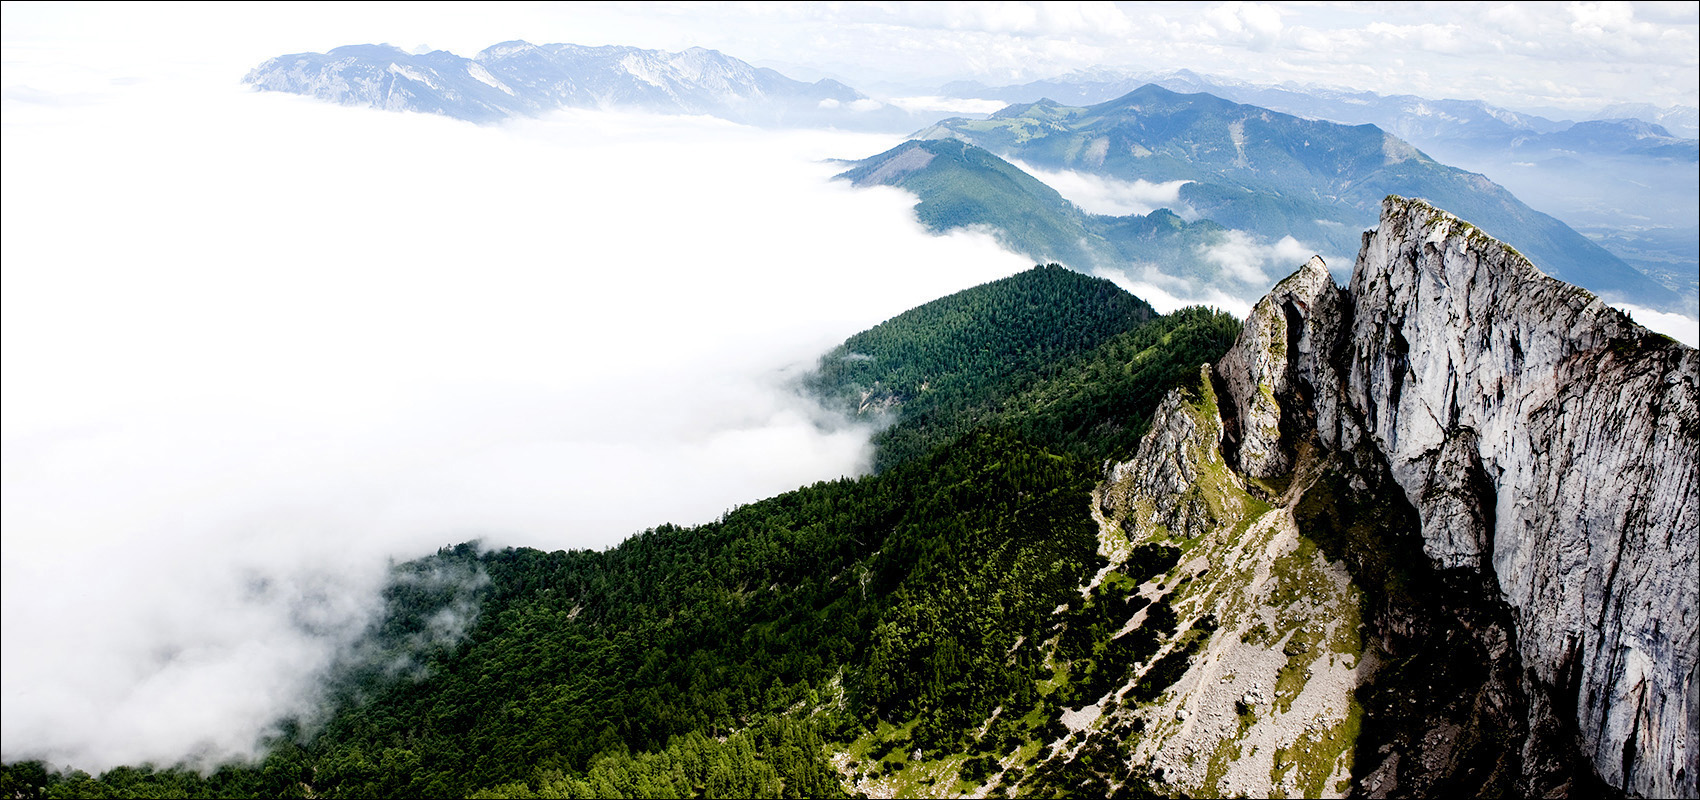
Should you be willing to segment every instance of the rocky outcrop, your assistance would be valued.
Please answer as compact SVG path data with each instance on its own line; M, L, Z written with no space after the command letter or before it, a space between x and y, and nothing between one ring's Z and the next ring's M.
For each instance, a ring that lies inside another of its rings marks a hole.
M1222 425L1214 410L1217 401L1213 396L1195 397L1176 391L1162 401L1134 459L1110 467L1101 493L1100 512L1105 518L1125 520L1124 527L1194 539L1242 513L1237 495L1244 489L1226 468L1221 453ZM1194 406L1210 406L1210 413L1204 413ZM1208 367L1201 378L1208 387Z
M1329 450L1380 460L1421 518L1422 548L1437 568L1480 576L1510 607L1532 715L1548 715L1572 727L1579 749L1606 784L1647 796L1695 796L1700 768L1700 611L1700 353L1639 327L1585 291L1545 276L1515 250L1425 202L1392 197L1384 203L1379 228L1366 234L1348 292L1339 293L1315 259L1258 304L1237 347L1217 367L1237 418L1224 442L1246 474L1269 477L1289 468L1295 436L1312 431ZM1551 757L1527 751L1523 771L1539 770ZM1542 719L1529 719L1531 731L1551 727Z
M1355 692L1378 663L1367 654L1361 624L1365 593L1354 586L1346 564L1329 558L1304 536L1290 504L1276 497L1273 506L1249 493L1247 484L1224 462L1222 412L1232 405L1214 386L1207 366L1196 382L1166 397L1131 460L1112 466L1099 490L1100 553L1110 561L1098 575L1125 574L1133 543L1175 546L1181 558L1175 569L1145 578L1136 590L1139 608L1159 600L1187 623L1110 692L1064 717L1085 723L1069 727L1081 734L1049 757L1053 762L1092 753L1093 738L1115 731L1139 730L1137 738L1122 744L1136 763L1146 765L1158 795L1339 797L1349 789L1358 741ZM1189 667L1154 697L1135 688L1158 672L1156 662L1184 658ZM1117 635L1126 636L1146 623L1136 612L1118 611L1129 618Z
M1289 444L1300 431L1318 426L1337 428L1337 404L1328 403L1320 420L1313 400L1316 386L1331 387L1339 382L1333 367L1334 349L1338 347L1340 320L1350 317L1342 311L1343 302L1321 257L1313 257L1298 271L1282 281L1254 306L1235 345L1216 367L1217 380L1225 386L1232 403L1227 446L1239 471L1260 478L1276 477L1293 469Z

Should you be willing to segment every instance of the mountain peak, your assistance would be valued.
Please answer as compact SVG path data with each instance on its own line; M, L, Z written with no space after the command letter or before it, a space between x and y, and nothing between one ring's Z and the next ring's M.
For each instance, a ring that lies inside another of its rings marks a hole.
M479 61L504 58L519 53L538 50L537 46L523 40L512 40L493 45L482 50L475 58Z
M1044 111L1066 107L1058 102L1045 97L1033 102L1021 104L1012 104L992 113L990 117L996 119L1002 119L1019 117L1027 115L1035 111Z
M1147 83L1119 97L1088 107L1092 111L1098 113L1109 113L1132 106L1159 105L1164 107L1187 106L1191 107L1226 108L1241 107L1239 104L1206 92L1180 93L1155 83ZM1244 107L1268 114L1265 109L1248 106Z
M1337 290L1316 258L1257 303L1236 344L1216 367L1231 399L1234 435L1224 449L1245 473L1262 478L1290 472L1308 441L1359 464L1380 463L1419 516L1421 549L1436 569L1481 579L1488 603L1505 602L1512 612L1515 670L1532 696L1522 724L1530 737L1522 752L1564 752L1578 742L1596 774L1613 786L1640 796L1693 796L1697 755L1689 746L1700 636L1693 613L1700 523L1687 499L1700 492L1700 440L1692 420L1700 413L1700 352L1642 328L1586 291L1546 275L1514 249L1425 199L1386 196L1378 226L1366 235L1348 289ZM1538 781L1543 759L1524 757L1525 780Z
M327 55L338 58L411 58L412 54L393 45L387 43L369 44L344 45L328 51Z

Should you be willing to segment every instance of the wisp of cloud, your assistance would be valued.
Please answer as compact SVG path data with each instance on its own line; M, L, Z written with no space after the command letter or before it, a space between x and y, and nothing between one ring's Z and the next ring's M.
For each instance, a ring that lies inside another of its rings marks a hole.
M1197 212L1179 199L1180 188L1194 181L1182 180L1155 182L1138 179L1131 182L1073 170L1045 170L1023 162L1012 160L1012 164L1048 185L1083 211L1110 216L1146 215L1159 208L1167 208L1190 222L1199 218Z

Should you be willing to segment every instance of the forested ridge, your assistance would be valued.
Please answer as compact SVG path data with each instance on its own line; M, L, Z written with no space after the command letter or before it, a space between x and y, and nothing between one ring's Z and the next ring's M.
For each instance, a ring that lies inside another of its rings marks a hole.
M905 760L950 760L970 788L986 777L991 758L1056 739L1058 710L1153 658L1161 642L1176 642L1134 693L1159 692L1211 626L1200 622L1181 632L1165 601L1129 596L1129 588L1174 567L1176 550L1146 546L1088 596L1079 589L1103 564L1088 509L1105 459L1126 458L1165 392L1197 381L1199 363L1217 360L1238 335L1238 322L1224 314L1193 308L1162 317L1114 285L1054 267L1042 267L917 308L855 337L824 358L809 387L835 402L888 415L874 475L819 483L740 507L703 526L658 526L605 551L482 550L465 543L395 568L382 621L333 676L326 717L284 721L265 759L201 774L189 768L123 767L96 777L25 761L0 769L0 794L8 796L477 796L782 797L845 795L845 776L890 772ZM1005 788L1024 795L1071 794L1125 767L1086 756L1067 768L1004 776ZM1111 640L1124 610L1148 604L1142 627ZM463 638L440 636L445 618L465 623ZM1115 774L1124 794L1139 794L1137 775Z
M926 304L854 336L825 356L809 384L815 392L858 414L891 414L891 425L875 435L877 469L920 456L970 430L992 427L1090 461L1129 455L1163 394L1195 376L1199 364L1220 357L1238 336L1240 321L1225 313L1194 307L1163 316L1110 281L1047 265Z

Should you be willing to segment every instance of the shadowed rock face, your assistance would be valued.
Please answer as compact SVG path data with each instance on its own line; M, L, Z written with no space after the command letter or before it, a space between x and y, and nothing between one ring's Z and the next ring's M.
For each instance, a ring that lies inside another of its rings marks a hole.
M1561 758L1554 741L1570 738L1602 780L1623 790L1650 796L1695 796L1700 765L1700 660L1696 605L1700 585L1700 353L1638 326L1587 292L1548 277L1509 247L1422 201L1389 197L1376 230L1366 233L1348 292L1338 291L1315 259L1258 303L1237 347L1218 366L1218 378L1229 390L1237 437L1225 444L1246 474L1269 477L1289 469L1294 442L1311 431L1331 451L1377 456L1421 518L1422 549L1440 570L1478 575L1510 607L1530 716L1521 767L1526 789L1544 785L1539 773ZM1570 732L1552 735L1554 721Z

